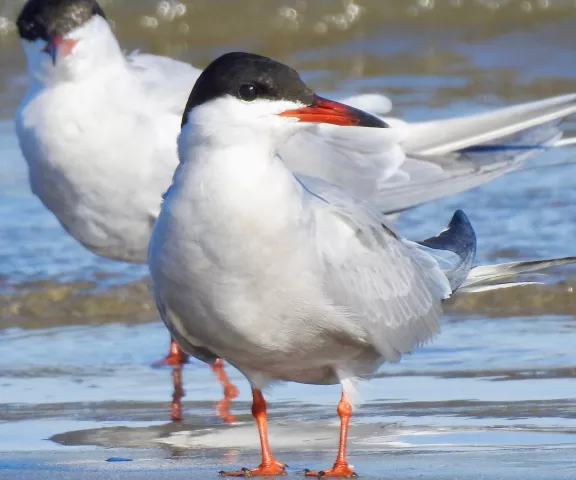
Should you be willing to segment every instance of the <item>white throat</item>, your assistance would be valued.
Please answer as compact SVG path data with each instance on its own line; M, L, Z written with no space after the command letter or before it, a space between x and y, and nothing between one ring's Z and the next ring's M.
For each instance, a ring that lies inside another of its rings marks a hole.
M52 60L48 54L43 51L46 45L45 40L38 40L34 42L26 41L22 42L27 59L29 73L34 80L43 84L48 84L60 81L68 81L79 80L93 77L100 69L114 67L125 62L125 58L115 37L107 21L96 14L93 18L77 29L67 34L65 38L72 39L77 41L70 55L57 60L56 65L52 65Z
M187 205L195 219L205 224L207 228L224 236L236 236L240 242L244 235L247 239L254 231L261 235L274 235L289 223L298 222L301 216L302 206L302 188L293 175L276 155L273 142L258 137L246 138L241 142L231 143L196 142L197 138L190 131L191 126L184 126L179 139L179 150L181 162L175 173L173 185L170 195L176 201Z

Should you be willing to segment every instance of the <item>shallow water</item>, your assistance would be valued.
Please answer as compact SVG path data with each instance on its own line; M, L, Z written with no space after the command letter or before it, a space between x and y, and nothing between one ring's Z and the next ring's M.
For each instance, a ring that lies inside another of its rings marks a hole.
M143 278L146 268L98 259L74 243L28 189L25 166L12 130L11 115L27 84L22 57L11 22L22 1L0 0L0 195L0 320L5 328L0 334L0 451L67 450L59 445L159 448L181 453L183 465L199 451L205 452L204 467L244 461L243 453L256 449L256 434L249 416L249 389L237 371L230 374L242 392L233 407L239 424L223 427L212 414L212 403L221 393L208 368L196 362L185 368L185 422L178 427L166 423L171 388L168 370L150 368L150 363L166 352L167 332L158 321ZM411 120L457 115L576 90L576 65L573 52L576 5L573 1L314 1L205 1L169 2L114 0L103 3L124 46L177 57L202 67L220 52L243 49L271 55L298 68L314 88L326 92L376 91L390 95L395 114ZM558 472L557 478L574 478L576 471L567 459L576 445L576 359L574 340L576 302L572 291L576 274L575 268L556 269L549 287L482 297L478 300L455 299L438 340L395 365L386 365L375 379L361 386L363 402L352 428L353 462L373 478L386 471L396 478L439 477L439 463L452 464L444 478L456 478L455 467L470 461L468 478L510 478L546 478L546 472ZM425 238L442 229L456 207L466 210L479 237L479 262L576 255L576 166L537 167L576 161L574 149L549 150L530 162L525 172L511 174L476 190L420 207L402 216L397 225L411 238ZM338 388L282 384L269 393L272 443L302 465L316 448L326 458L338 438L334 412ZM0 459L0 467L31 472L45 457L29 461ZM144 470L151 465L168 469L155 453L144 453L159 461L139 464ZM428 451L440 451L438 464L428 463ZM105 454L95 449L94 462L104 462ZM574 122L566 123L566 130L574 135ZM225 460L220 449L235 452Z

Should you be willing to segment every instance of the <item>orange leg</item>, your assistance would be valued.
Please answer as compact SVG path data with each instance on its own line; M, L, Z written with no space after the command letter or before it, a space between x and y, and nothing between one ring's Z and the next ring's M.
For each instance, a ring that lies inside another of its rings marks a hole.
M185 395L182 383L182 366L175 366L172 371L172 375L174 388L171 406L171 420L175 422L182 421L182 407L181 400Z
M224 369L224 363L222 359L217 359L215 363L210 366L223 388L224 398L216 404L216 409L223 422L230 423L236 421L236 418L230 414L230 404L231 400L237 397L239 393L237 387L230 382Z
M171 421L182 421L182 411L181 400L185 395L182 379L182 369L185 363L187 363L189 356L183 352L172 337L170 343L169 353L165 358L154 363L153 365L158 366L168 365L173 367L172 374L174 390L172 399L171 410Z
M305 476L312 476L322 478L336 477L345 478L358 477L358 475L350 469L346 457L346 449L349 423L352 412L352 407L347 398L346 394L343 391L342 396L337 408L337 412L341 421L339 447L335 463L332 468L320 471L311 471L307 469L305 471Z
M263 476L286 475L285 464L277 461L271 454L268 440L267 425L266 403L261 391L252 387L253 400L252 409L252 413L257 423L261 446L261 453L262 459L261 463L257 468L251 469L244 468L237 471L222 471L218 473L223 476L243 476L247 477L254 476Z
M171 338L170 343L169 351L168 355L164 358L160 360L153 363L153 365L158 366L178 366L180 367L187 363L188 363L189 356L183 352L173 338Z

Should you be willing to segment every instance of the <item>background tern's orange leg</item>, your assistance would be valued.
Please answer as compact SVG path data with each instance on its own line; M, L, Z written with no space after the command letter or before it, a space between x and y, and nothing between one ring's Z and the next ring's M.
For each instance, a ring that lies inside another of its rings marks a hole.
M171 421L182 421L182 409L181 400L185 393L182 384L182 366L175 366L172 371L172 375L174 388L173 396L171 406Z
M352 412L352 407L347 398L346 394L343 391L342 396L337 408L337 412L341 421L339 445L338 453L333 467L329 469L321 471L311 471L307 469L305 471L305 476L313 476L322 478L327 477L337 477L344 478L357 477L358 475L352 471L348 464L346 452L347 440L350 419Z
M223 388L224 398L216 404L216 409L223 422L230 423L236 421L236 418L230 414L230 401L238 396L239 392L236 386L230 382L224 369L224 363L222 359L217 359L215 363L210 366Z
M268 440L267 427L266 403L261 391L252 387L253 400L252 409L252 413L257 423L261 446L261 453L262 459L261 463L257 468L251 469L244 468L237 471L221 471L219 475L226 476L261 476L286 475L285 465L274 458L271 453Z
M171 336L169 352L168 355L164 358L154 363L154 365L159 366L166 365L173 366L177 366L181 367L188 362L189 356L183 352L173 338Z
M171 336L169 352L167 356L161 360L154 362L154 366L162 366L167 365L173 367L172 374L174 390L171 407L171 417L172 421L182 421L182 411L181 400L185 395L182 379L182 367L188 362L189 356L183 352L173 338Z

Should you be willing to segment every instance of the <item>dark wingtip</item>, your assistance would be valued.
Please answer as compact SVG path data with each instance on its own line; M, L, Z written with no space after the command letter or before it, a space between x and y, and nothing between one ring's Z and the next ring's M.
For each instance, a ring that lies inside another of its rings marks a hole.
M465 233L469 238L469 241L473 243L476 247L476 235L471 223L469 219L463 210L459 209L455 211L455 212L451 220L448 225L449 230L453 229L457 229L461 230L461 233Z
M460 209L456 210L446 229L437 236L428 238L420 243L431 248L442 249L447 249L458 254L460 250L467 251L473 249L476 253L476 235L470 221L465 213ZM458 247L458 251L454 250L455 246L454 243L455 239ZM451 248L445 248L448 244Z
M439 250L445 250L453 252L460 258L460 262L449 275L450 284L453 292L457 290L462 283L467 277L475 258L477 249L477 240L475 232L467 216L463 211L459 209L455 212L446 229L437 236L429 238L419 243L424 246Z

